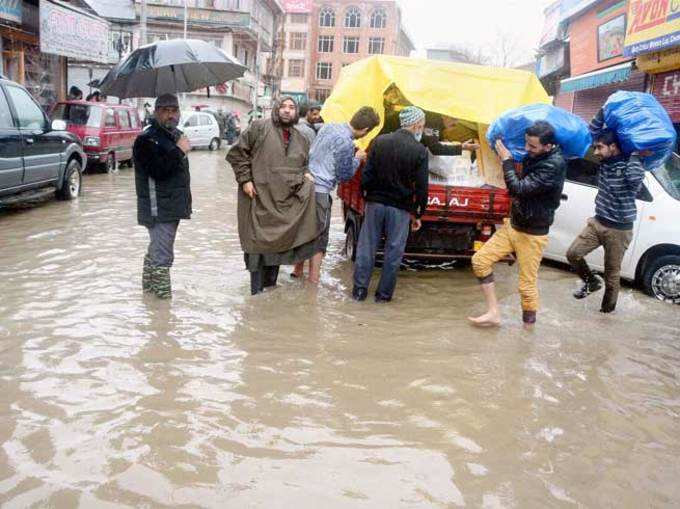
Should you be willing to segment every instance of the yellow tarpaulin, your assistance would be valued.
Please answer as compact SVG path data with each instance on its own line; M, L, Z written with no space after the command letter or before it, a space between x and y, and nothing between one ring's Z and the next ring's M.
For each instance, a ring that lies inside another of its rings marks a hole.
M363 106L371 106L379 113L384 124L384 94L390 87L396 86L406 100L424 110L487 126L506 110L533 103L552 103L537 77L526 71L389 56L375 56L357 62L343 68L340 79L323 107L322 116L326 122L336 123L349 121L354 112ZM361 144L365 147L379 133L381 129L375 129Z

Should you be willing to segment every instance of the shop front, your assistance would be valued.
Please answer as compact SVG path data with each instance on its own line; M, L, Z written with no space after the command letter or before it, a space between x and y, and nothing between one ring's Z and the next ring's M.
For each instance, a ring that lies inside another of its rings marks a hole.
M46 54L41 52L39 35L39 7L37 1L33 2L17 0L0 0L0 35L2 58L2 74L7 78L23 85L44 108L49 110L53 104L65 96L66 65L65 59L55 55Z

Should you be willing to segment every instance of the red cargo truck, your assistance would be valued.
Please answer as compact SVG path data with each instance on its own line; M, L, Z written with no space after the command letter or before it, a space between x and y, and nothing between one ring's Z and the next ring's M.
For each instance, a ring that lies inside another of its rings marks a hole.
M447 261L458 259L469 259L491 236L497 227L510 212L510 197L505 189L490 186L480 188L462 187L430 184L429 191L428 208L422 219L423 225L420 231L411 233L408 240L405 257L412 259ZM364 199L360 188L361 172L360 170L351 181L340 185L338 195L342 202L343 216L345 220L346 244L346 254L354 262L357 243L364 211Z

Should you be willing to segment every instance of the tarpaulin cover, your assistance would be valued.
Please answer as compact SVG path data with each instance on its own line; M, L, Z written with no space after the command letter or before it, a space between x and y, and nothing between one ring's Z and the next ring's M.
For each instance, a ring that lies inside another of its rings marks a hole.
M606 127L616 132L624 154L635 152L651 151L653 155L643 158L646 168L653 168L665 162L674 149L677 135L672 122L667 112L653 95L640 92L618 91L610 96L603 108Z
M545 104L532 104L507 111L492 123L487 133L487 141L493 147L498 139L502 139L507 148L511 151L514 159L520 161L526 156L525 145L525 131L537 121L545 121L551 124L555 131L558 144L560 145L564 156L570 158L583 158L593 141L587 124L583 119L561 108Z
M379 134L384 122L384 94L391 86L396 86L406 100L424 110L487 126L504 111L524 104L537 103L549 103L550 99L535 74L525 71L456 63L452 63L390 56L373 56L344 67L340 78L323 107L322 116L326 122L347 122L361 106L372 106L381 115L381 125L359 143L364 147Z

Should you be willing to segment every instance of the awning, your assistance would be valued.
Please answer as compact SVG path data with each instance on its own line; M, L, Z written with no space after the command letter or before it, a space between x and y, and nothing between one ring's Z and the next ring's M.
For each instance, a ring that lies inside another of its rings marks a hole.
M576 92L578 91L596 88L618 82L629 80L632 70L632 62L626 62L626 63L574 77L566 79L561 81L560 93Z

